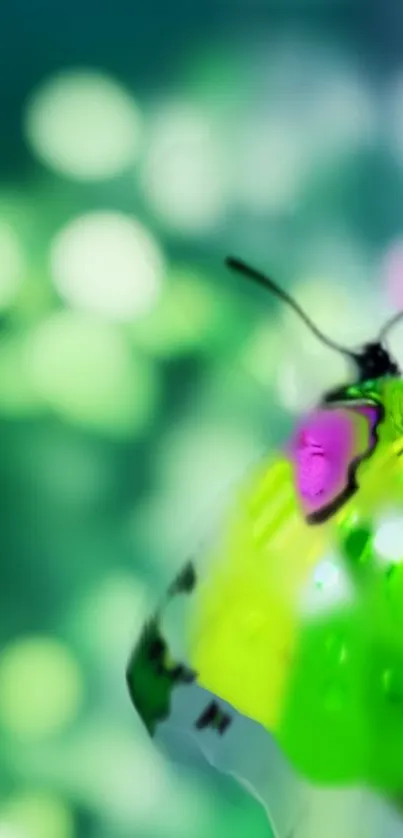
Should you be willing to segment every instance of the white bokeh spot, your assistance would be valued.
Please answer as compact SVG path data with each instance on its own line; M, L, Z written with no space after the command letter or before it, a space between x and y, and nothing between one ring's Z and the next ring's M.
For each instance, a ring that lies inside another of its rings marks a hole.
M142 118L138 107L128 92L118 83L100 71L90 71L70 70L46 81L32 96L27 105L25 116L25 131L28 142L34 152L45 165L68 177L81 181L93 181L110 179L126 169L136 161L140 150L143 131Z
M77 218L59 232L53 242L50 255L51 270L53 281L62 298L73 307L117 321L127 321L147 314L157 302L162 286L165 268L162 252L151 233L136 219L117 212L95 212Z
M352 585L340 563L337 556L329 555L322 560L316 567L303 593L301 607L303 615L308 618L314 618L336 610L350 603L353 598L353 590Z
M379 558L383 561L395 563L400 562L403 558L403 517L396 514L396 516L386 518L381 521L375 533L374 542L374 549Z
M225 210L227 172L215 126L211 122L209 115L191 104L178 102L168 104L159 111L151 125L148 145L142 178L143 187L152 210L166 226L183 234L203 234L219 222Z

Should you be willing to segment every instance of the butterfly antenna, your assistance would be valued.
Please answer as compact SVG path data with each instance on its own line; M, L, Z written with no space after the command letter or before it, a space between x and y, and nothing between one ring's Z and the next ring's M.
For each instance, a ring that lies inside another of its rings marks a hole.
M403 317L403 311L400 311L391 317L382 328L379 334L379 342L382 343L389 332Z
M338 344L324 335L292 297L267 276L238 259L234 257L227 257L226 264L228 268L245 276L264 288L268 289L279 299L286 303L299 317L306 325L313 334L324 344L350 358L356 361L356 356L354 352Z

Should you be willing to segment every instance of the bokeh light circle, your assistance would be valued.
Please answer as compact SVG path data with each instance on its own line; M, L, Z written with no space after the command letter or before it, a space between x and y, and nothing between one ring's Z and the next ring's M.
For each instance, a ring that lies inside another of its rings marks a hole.
M397 513L386 517L380 521L374 537L374 548L380 559L390 562L400 562L403 558L403 517Z
M151 208L166 227L184 234L203 234L219 223L225 210L227 174L226 160L222 155L219 138L216 130L207 113L191 104L179 102L168 104L161 108L151 125L149 140L142 178L143 187Z
M212 526L212 521L217 524L228 503L228 498L237 485L244 479L248 469L262 456L261 447L247 428L239 428L234 418L232 427L219 421L208 419L204 420L201 415L197 415L190 421L172 430L161 453L158 468L162 486L169 490L168 519L163 522L163 533L173 533L174 539L187 538L187 534L193 535L193 539L204 536ZM186 498L187 515L183 517L183 504ZM193 487L189 495L189 486Z
M316 567L303 593L301 607L306 619L315 619L319 616L342 608L353 601L354 595L352 586L345 571L339 564L336 556L328 555Z
M275 381L276 385L276 394L282 407L291 413L298 415L301 411L305 411L315 403L319 389L312 380L312 375L309 377L309 362L306 358L306 367L304 371L307 374L301 374L298 362L289 358L280 364L276 373Z
M289 124L272 113L269 118L248 120L243 126L237 140L238 146L234 159L235 168L234 177L234 185L235 197L243 207L252 212L278 212L290 209L298 198L308 173L308 159L303 138L290 130Z
M25 828L15 824L9 820L5 820L4 815L0 816L0 838L30 838L27 835L27 831Z
M3 337L0 352L0 413L9 417L36 415L40 413L42 405L41 399L38 395L25 359L26 353L26 333L21 333Z
M377 125L373 94L365 79L352 68L347 66L343 69L339 68L336 72L324 70L315 83L315 94L310 101L307 111L310 127L313 155L317 166L321 159L332 165L338 156L350 155L362 147L368 147L376 136Z
M137 105L128 93L116 82L101 72L71 70L48 80L33 94L27 105L25 116L25 131L29 145L40 159L48 166L66 176L82 181L93 181L111 178L127 168L136 160L141 146L142 130L142 119Z
M176 356L199 347L206 349L211 343L211 338L218 331L222 331L223 304L212 283L195 268L179 265L170 270L163 292L157 304L149 314L135 321L132 332L135 344L149 354L159 358Z
M34 330L26 346L26 360L36 389L47 406L69 421L109 434L133 434L146 427L152 417L158 392L154 369L151 364L133 354L121 333L113 326L89 317L71 312L60 312L53 315Z
M0 310L7 308L14 300L22 283L25 266L25 258L22 246L18 236L16 232L11 225L0 219Z
M54 639L43 637L27 637L15 641L4 649L0 657L0 720L5 728L20 739L42 738L58 732L74 719L81 705L83 694L83 681L79 666L69 649Z
M94 590L89 593L81 605L75 607L73 618L74 630L80 634L104 664L125 668L129 654L136 639L139 635L150 612L149 598L144 584L139 580L123 574L112 574Z
M399 308L403 308L403 239L394 242L389 248L384 258L382 269L383 279L386 287L386 291L391 302Z
M98 314L115 321L125 321L144 315L154 306L161 290L164 273L164 261L160 248L151 234L135 219L120 213L106 212L96 212L75 219L58 233L52 245L50 257L52 275L56 288L67 303L80 309Z
M75 834L74 819L68 807L62 800L43 792L32 792L20 793L6 801L0 819L0 838L73 838ZM2 829L2 818L4 818L4 837Z

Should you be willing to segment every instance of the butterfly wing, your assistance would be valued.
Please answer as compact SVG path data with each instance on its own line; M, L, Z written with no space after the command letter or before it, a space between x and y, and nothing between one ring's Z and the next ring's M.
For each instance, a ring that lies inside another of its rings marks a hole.
M376 406L355 404L313 412L300 424L285 454L263 464L242 492L224 530L221 541L209 561L210 572L200 580L197 600L191 613L190 658L202 684L216 692L244 713L274 731L278 727L299 635L304 591L310 574L329 546L329 529L310 525L312 521L323 521L353 494L357 485L356 477L360 464L376 450L376 431L381 414Z
M292 603L304 580L323 550L323 535L304 521L292 480L292 467L286 454L277 454L260 465L246 482L228 512L216 543L195 563L187 564L173 583L163 606L145 628L128 667L128 683L133 702L152 735L177 761L191 758L197 762L200 754L219 770L233 775L263 802L278 835L285 836L299 817L299 781L269 731L275 728L282 703L298 628Z
M189 635L189 656L200 683L238 708L241 712L272 730L276 725L281 708L289 669L298 633L295 602L311 568L315 565L323 549L323 533L307 525L302 516L292 479L292 465L286 456L278 456L263 465L240 494L234 508L229 514L219 542L209 556L198 585L198 595L190 612Z
M322 411L303 422L286 451L269 457L248 479L228 511L215 544L181 572L170 589L165 603L147 626L133 654L127 673L133 702L152 735L179 760L186 754L203 754L217 769L233 773L264 802L281 837L297 818L300 781L290 765L315 782L343 782L358 778L369 779L367 713L363 711L363 686L373 645L368 628L373 600L372 586L356 597L361 555L365 547L363 520L374 515L381 497L403 499L397 471L396 444L380 432L382 413L378 405L357 403L336 406L338 427L330 433ZM330 559L336 557L336 570L344 584L331 586L330 600L322 594L330 586L317 583L316 574ZM388 616L377 621L387 632ZM389 616L390 605L377 608ZM323 463L313 468L319 452ZM349 652L344 659L345 637Z

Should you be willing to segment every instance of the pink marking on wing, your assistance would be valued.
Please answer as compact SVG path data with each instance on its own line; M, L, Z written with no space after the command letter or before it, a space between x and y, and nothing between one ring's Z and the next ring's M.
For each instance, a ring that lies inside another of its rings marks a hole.
M302 495L307 498L316 497L323 494L327 482L329 478L329 463L323 450L308 444L300 449L297 454L298 470L298 487Z
M305 510L309 514L328 504L342 491L346 484L349 465L355 455L356 441L356 431L352 417L348 415L347 411L334 409L317 411L309 416L297 432L291 444L289 451L295 467L296 486Z

